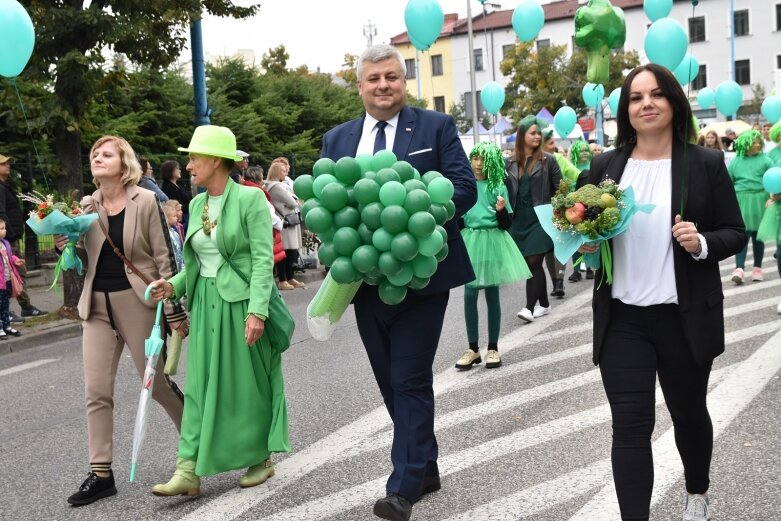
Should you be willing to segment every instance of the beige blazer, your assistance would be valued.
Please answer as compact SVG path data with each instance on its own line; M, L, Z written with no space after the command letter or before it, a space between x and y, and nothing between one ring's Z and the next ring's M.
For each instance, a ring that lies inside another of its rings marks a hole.
M123 233L123 248L125 256L134 264L137 269L152 281L161 278L169 279L175 274L176 270L169 244L169 233L162 210L154 193L134 185L126 187L127 197ZM84 321L89 318L93 293L92 289L100 252L106 238L96 220L79 242L79 253L86 258L85 266L87 266L83 290L78 306L79 315ZM153 309L156 305L155 301L144 301L146 285L135 273L125 266L126 275L136 295L148 307ZM95 210L99 213L99 218L108 230L108 219L106 210L102 203L103 198L100 188L93 195Z

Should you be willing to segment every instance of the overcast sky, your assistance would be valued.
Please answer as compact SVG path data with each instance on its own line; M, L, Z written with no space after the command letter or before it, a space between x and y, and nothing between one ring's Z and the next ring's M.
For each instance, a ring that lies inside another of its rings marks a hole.
M258 61L268 49L284 44L289 55L288 67L295 67L305 64L313 71L319 67L322 72L334 72L341 69L344 54L360 54L367 46L367 38L363 35L364 27L371 21L378 31L373 43L387 43L391 37L405 31L404 12L408 0L257 0L235 0L235 4L245 6L261 2L260 14L246 21L208 17L203 20L204 51L211 55L232 55L239 49L254 49ZM445 13L457 12L461 18L466 16L467 0L438 0ZM518 0L502 0L502 9L511 9L517 5ZM471 1L473 17L482 10L481 4L476 0Z

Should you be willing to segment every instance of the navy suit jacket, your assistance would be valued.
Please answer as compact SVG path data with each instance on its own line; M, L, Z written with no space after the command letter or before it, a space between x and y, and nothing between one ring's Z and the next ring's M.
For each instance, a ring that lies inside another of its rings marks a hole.
M465 284L476 278L456 221L476 203L477 197L476 182L468 159L463 149L452 117L438 112L406 106L400 111L393 150L397 158L408 162L422 174L434 170L451 180L454 188L455 217L445 224L448 235L448 255L441 263L427 286L417 293L430 294L451 289ZM321 156L336 160L346 156L355 157L362 132L365 117L361 117L333 128L324 135Z

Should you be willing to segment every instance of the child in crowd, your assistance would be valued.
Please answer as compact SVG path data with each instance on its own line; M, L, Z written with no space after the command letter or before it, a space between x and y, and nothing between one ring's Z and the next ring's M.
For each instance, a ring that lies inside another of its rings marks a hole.
M162 206L166 217L176 262L178 270L181 271L183 267L183 242L179 224L182 214L181 204L177 200L170 199Z
M531 273L515 242L507 231L512 223L508 193L504 180L506 173L504 160L498 146L490 142L481 142L471 150L470 157L477 184L478 197L477 202L463 217L465 227L461 231L477 278L465 286L464 298L465 304L465 317L469 347L455 365L456 369L463 370L471 369L472 365L481 363L478 342L478 318L477 301L480 288L484 289L488 312L488 349L485 359L487 368L496 368L502 364L498 349L498 342L501 320L501 311L499 293L499 286L530 278Z
M13 254L10 243L5 239L7 232L6 224L5 220L0 219L0 256L3 260L0 264L0 304L0 321L2 328L0 331L0 340L5 340L10 335L18 337L21 333L11 326L10 320L9 303L9 299L18 295L22 287L22 279L16 267L25 265L25 261Z

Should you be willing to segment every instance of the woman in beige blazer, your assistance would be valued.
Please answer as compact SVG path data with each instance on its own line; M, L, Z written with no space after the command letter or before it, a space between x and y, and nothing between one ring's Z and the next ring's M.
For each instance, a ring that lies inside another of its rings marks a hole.
M164 217L154 192L135 186L142 172L132 148L123 138L105 135L95 143L90 152L90 168L97 191L83 201L85 212L98 212L99 218L81 239L78 250L87 268L83 290L78 306L79 314L83 321L83 352L86 406L90 459L90 473L77 492L68 498L68 502L78 507L117 493L112 472L113 390L117 368L123 348L127 345L139 374L143 377L145 362L144 343L155 321L155 302L144 300L146 283L127 266L113 250L100 224L104 225L114 244L148 280L172 277L176 272ZM161 404L174 423L176 430L180 430L183 407L182 393L175 384L164 376L162 356L154 382L152 398ZM186 334L186 321L169 324ZM63 248L68 239L60 235L56 241L58 249Z

